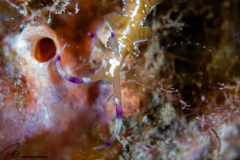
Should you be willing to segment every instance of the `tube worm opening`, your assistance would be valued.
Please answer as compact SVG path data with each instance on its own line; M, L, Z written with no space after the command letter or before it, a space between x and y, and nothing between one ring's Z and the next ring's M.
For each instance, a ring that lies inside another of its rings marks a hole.
M45 37L41 39L37 42L35 49L34 56L39 62L45 62L52 58L56 53L56 49L57 49L55 44L53 40L47 37Z

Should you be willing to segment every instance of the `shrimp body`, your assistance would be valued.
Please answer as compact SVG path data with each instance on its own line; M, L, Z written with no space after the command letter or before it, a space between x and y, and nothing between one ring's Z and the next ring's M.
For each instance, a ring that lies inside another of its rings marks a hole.
M123 8L121 13L120 14L116 13L111 13L106 15L105 17L105 21L109 28L112 33L114 33L119 45L118 44L119 51L123 58L125 59L126 55L130 54L135 51L134 50L134 45L138 42L151 40L153 36L152 31L147 27L143 27L143 25L147 16L156 5L162 1L163 0L123 0L124 8Z
M93 149L101 149L109 147L114 141L116 137L120 132L122 123L122 105L121 92L119 72L121 66L125 59L128 54L134 53L135 49L135 43L150 40L152 39L153 35L152 31L147 27L143 27L146 17L151 11L158 3L162 2L162 0L123 0L124 7L120 14L116 13L112 13L105 15L105 22L108 26L112 34L109 38L107 44L108 48L102 43L100 39L93 34L89 33L89 35L92 39L95 46L109 58L107 65L104 69L93 75L88 77L73 77L64 73L60 65L61 55L63 51L66 46L66 43L60 51L57 58L56 65L58 71L61 76L72 83L83 84L103 79L107 79L113 83L113 91L115 95L116 113L116 124L114 132L112 136L107 143L101 146L96 147Z

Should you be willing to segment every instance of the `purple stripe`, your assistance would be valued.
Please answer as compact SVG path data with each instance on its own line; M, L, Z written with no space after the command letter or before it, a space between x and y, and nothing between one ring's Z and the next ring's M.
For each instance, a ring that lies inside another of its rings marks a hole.
M88 31L88 36L93 39L95 36L95 35L89 32Z
M114 38L115 36L114 32L111 33L111 38Z
M73 83L82 84L84 83L82 79L82 78L75 77L69 76L65 76L65 80L66 79L69 81Z
M57 61L59 61L60 63L61 57L59 54L57 57Z
M122 119L122 109L118 109L117 107L117 103L116 105L116 118L121 119Z
M105 145L106 147L105 148L109 147L112 143L113 142L108 141Z
M113 143L109 140L106 144L99 146L94 148L94 150L99 149L104 149L108 147Z

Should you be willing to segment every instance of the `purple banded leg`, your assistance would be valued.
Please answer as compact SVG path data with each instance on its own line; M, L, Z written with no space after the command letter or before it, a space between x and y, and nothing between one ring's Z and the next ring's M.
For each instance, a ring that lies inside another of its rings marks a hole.
M114 76L113 83L113 87L116 98L115 97L116 111L116 123L114 132L112 136L108 141L106 144L99 146L94 148L94 150L99 149L103 149L108 147L115 141L116 137L116 135L119 135L121 129L122 123L122 107L121 96L120 83L120 79L118 74L115 78Z
M115 129L113 134L106 144L96 147L94 147L94 150L99 149L103 149L108 147L115 141L116 137L116 135L119 135L121 129L122 123L122 105L120 101L118 105L116 102L116 124Z
M80 84L84 84L96 81L104 78L105 74L105 70L103 70L94 75L87 77L74 77L67 74L63 71L60 64L61 58L62 53L65 48L67 44L64 44L59 53L57 57L56 64L56 66L57 70L62 77L67 80L73 83Z
M87 34L91 37L91 38L94 44L98 49L100 51L110 58L113 58L113 54L109 51L98 37L90 33Z

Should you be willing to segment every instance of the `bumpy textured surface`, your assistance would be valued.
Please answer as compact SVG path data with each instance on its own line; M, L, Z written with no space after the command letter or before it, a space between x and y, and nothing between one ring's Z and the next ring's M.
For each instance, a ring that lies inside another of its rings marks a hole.
M239 92L240 81L239 58L240 41L239 26L239 1L233 0L212 1L206 0L187 0L183 1L175 0L162 1L134 0L71 0L58 0L54 2L50 0L24 1L5 0L0 2L0 97L1 103L0 108L0 159L23 159L21 156L46 156L50 159L56 160L121 159L137 160L176 159L239 159L240 141L239 136L240 128L239 119L240 115ZM116 87L121 96L122 112L118 109L116 115L116 103L121 103L116 98L112 83L105 80L81 85L72 83L87 83L89 77L106 69L110 74L102 73L102 78L113 80L112 76L119 75L120 86ZM108 149L94 150L93 148L107 142L116 129L116 119L122 118L122 127L118 138ZM67 81L60 76L55 62L61 59L62 74L72 82ZM66 42L67 43L60 58L54 51L59 52ZM122 63L120 68L119 55L128 55ZM86 77L80 81L76 77ZM18 152L12 152L15 148ZM92 33L89 38L88 32Z

